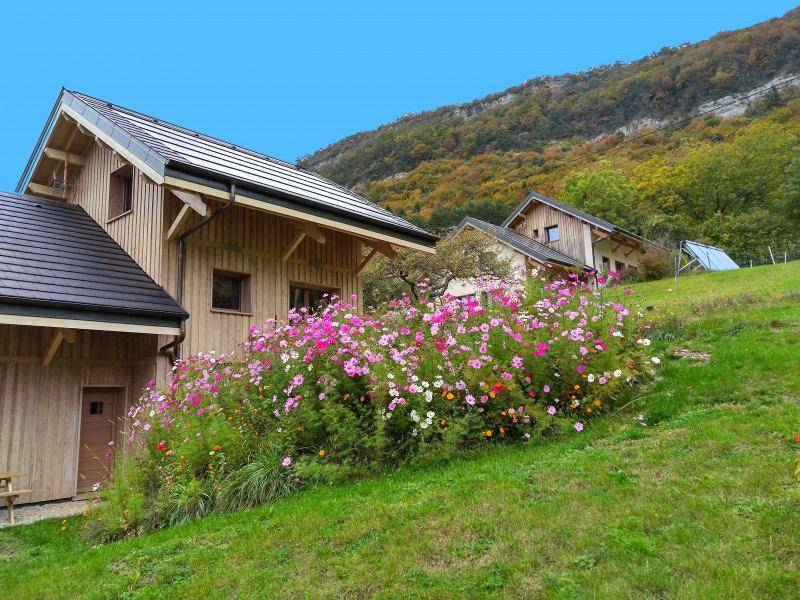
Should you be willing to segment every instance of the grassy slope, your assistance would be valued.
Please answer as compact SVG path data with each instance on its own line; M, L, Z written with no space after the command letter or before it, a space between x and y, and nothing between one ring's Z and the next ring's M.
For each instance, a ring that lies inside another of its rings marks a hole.
M652 349L664 357L660 378L632 404L607 421L593 423L585 432L538 447L494 448L438 468L399 471L383 478L337 488L310 491L258 510L221 517L98 548L87 548L81 539L82 517L69 518L64 532L58 520L0 530L0 598L482 598L791 598L800 590L800 541L796 535L800 502L792 472L800 424L800 372L796 369L800 348L800 263L791 264L690 277L638 286L644 303L671 306L676 289L685 307L680 318L660 330ZM710 361L670 358L677 347L710 354ZM645 414L645 428L635 416Z

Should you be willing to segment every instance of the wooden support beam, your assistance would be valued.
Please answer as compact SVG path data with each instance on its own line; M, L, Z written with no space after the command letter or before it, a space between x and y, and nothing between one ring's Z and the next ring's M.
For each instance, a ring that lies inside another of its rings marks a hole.
M63 163L65 160L70 164L80 166L85 166L86 160L83 156L75 154L69 154L63 151L47 147L43 150L43 154L49 158L57 160Z
M43 195L54 196L52 186L50 186L29 182L26 187L34 194Z
M300 230L284 252L281 258L281 262L286 262L306 236L306 233Z
M124 165L126 165L130 164L129 161L115 150L111 152L113 156L116 160Z
M622 242L618 242L617 244L612 250L613 253L617 252L617 251L622 244Z
M205 216L208 212L208 206L202 201L201 194L179 190L171 189L170 191L177 197L201 216Z
M365 239L361 238L361 241L367 245L377 250L389 258L393 260L397 258L397 253L388 242L369 239Z
M361 263L358 267L355 272L356 277L362 276L363 272L372 261L378 254L378 250L374 247L367 256L363 259Z
M77 331L74 329L69 329L61 328L60 330L63 336L64 341L68 343L74 343L77 338Z
M292 220L293 226L297 229L304 232L307 236L321 244L326 244L326 235L314 224L306 221Z
M110 149L110 146L103 141L97 136L95 136L95 142L100 148L105 149Z
M91 133L87 130L79 123L77 123L77 128L80 133L84 135L91 135Z
M636 250L637 249L632 247L629 251L630 252L625 253L625 256L626 258Z
M167 235L168 241L174 241L178 236L179 230L180 232L180 227L189 213L191 208L188 204L184 204L179 213L169 228Z
M48 366L52 360L61 343L64 338L63 333L61 329L57 329L49 341L41 362L42 366Z
M145 181L144 182L150 185L158 185L158 184L143 172L140 171L141 178Z

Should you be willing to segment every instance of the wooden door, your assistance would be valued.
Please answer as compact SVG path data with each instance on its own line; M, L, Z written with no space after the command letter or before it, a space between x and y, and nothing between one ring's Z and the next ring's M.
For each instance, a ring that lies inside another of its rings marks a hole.
M115 447L108 442L116 442L116 422L118 405L121 395L119 388L84 388L82 400L77 484L76 493L91 491L94 484L108 479L112 461L106 456Z

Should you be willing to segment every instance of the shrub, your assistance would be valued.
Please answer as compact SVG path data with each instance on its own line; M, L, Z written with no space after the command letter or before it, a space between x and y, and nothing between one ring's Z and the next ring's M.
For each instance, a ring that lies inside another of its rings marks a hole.
M343 481L412 462L424 464L446 459L462 451L491 444L530 441L568 428L576 431L616 405L638 379L651 373L641 313L626 306L627 290L608 284L599 293L583 285L577 275L551 282L535 272L532 277L486 289L484 304L456 300L434 303L424 297L425 283L419 285L420 302L404 297L366 315L358 315L354 306L335 298L321 314L292 313L286 323L269 323L263 330L253 329L239 352L231 356L197 355L179 364L166 387L150 387L130 412L132 423L130 441L139 448L137 489L147 498L151 513L141 526L146 528L174 524L219 510L233 510L274 500L302 485Z
M661 250L653 249L642 255L639 262L638 269L638 274L642 281L651 281L665 278L674 274L674 269L670 262L668 253Z

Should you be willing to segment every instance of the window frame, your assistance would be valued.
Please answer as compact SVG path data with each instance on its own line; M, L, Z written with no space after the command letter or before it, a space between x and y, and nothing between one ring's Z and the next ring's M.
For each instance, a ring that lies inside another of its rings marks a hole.
M121 167L110 173L109 181L108 202L108 218L107 223L132 213L136 188L136 175L134 167L128 164Z
M229 314L248 315L252 315L252 276L250 273L234 271L224 269L212 268L209 304L211 312ZM217 277L232 280L237 280L239 284L239 309L217 306L214 305L214 282Z
M546 236L545 242L548 243L556 242L560 240L560 234L559 227L556 223L556 225L549 226L544 228L545 232L545 238ZM556 238L552 240L552 233L555 229Z

